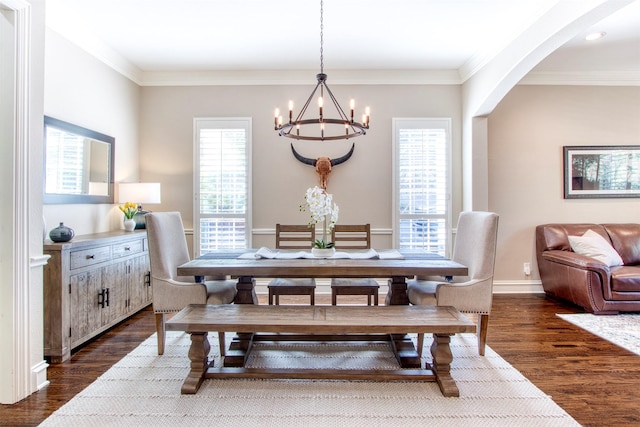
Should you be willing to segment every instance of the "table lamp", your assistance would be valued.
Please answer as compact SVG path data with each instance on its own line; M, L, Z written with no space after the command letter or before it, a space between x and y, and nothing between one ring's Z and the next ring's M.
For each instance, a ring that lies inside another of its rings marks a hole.
M148 211L143 210L142 204L145 203L156 204L161 203L161 187L160 183L119 183L118 187L119 191L119 203L132 202L138 204L138 211L135 215L134 219L136 224L135 229L145 229L146 225L144 217Z

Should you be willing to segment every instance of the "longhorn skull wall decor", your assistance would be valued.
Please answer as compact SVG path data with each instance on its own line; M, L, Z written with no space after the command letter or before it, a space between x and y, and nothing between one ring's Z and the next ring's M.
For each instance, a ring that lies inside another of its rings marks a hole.
M327 186L328 176L331 171L333 166L339 165L347 161L352 155L356 144L353 144L349 152L343 156L335 159L331 159L328 157L319 157L315 159L308 158L301 155L296 151L291 143L291 147L294 157L301 162L308 165L314 166L319 177L320 187L326 191Z

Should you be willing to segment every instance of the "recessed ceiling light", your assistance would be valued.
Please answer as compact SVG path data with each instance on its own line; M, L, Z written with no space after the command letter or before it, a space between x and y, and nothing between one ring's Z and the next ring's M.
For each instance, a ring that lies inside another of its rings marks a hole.
M585 40L590 41L596 40L601 38L605 36L606 34L606 32L597 32L589 34L585 37Z

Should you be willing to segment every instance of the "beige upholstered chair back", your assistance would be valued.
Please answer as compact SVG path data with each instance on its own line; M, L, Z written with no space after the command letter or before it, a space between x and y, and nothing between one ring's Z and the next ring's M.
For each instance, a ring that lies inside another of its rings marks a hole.
M149 213L145 216L148 239L151 270L152 279L173 280L192 283L194 282L194 276L182 277L178 277L176 273L178 266L190 261L188 249L181 216L179 212L161 212L157 213Z
M494 271L498 223L498 215L491 212L483 212L471 211L469 212L462 212L459 217L452 259L468 267L469 273L469 277L455 277L454 282L466 282L470 280L478 280L482 281L492 279Z
M470 211L460 213L452 259L468 267L469 276L454 276L451 284L438 286L437 293L438 305L444 306L448 305L453 306L462 312L489 314L491 310L493 279L497 239L498 215L491 212Z
M434 277L424 278L418 277L416 281L408 281L408 297L412 304L425 305L452 306L462 312L478 314L478 322L477 329L479 355L484 355L487 335L488 321L492 304L492 292L498 225L498 215L491 212L470 211L461 213L458 221L456 237L452 259L468 267L468 276L454 276L452 281L446 281L441 278ZM418 339L420 350L422 347L423 334L419 334Z
M164 353L166 337L165 314L179 311L190 304L227 304L233 302L236 292L235 280L208 281L196 284L193 276L177 276L177 268L190 260L180 212L161 212L145 214L151 269L151 280L153 292L153 306L156 322L159 356ZM225 351L224 332L219 331L219 343L221 357Z

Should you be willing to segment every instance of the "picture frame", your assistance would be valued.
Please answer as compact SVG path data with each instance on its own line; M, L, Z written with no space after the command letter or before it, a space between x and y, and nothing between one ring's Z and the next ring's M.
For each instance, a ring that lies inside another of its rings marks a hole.
M563 146L564 174L564 199L601 198L640 198L640 145L630 145L626 146Z

